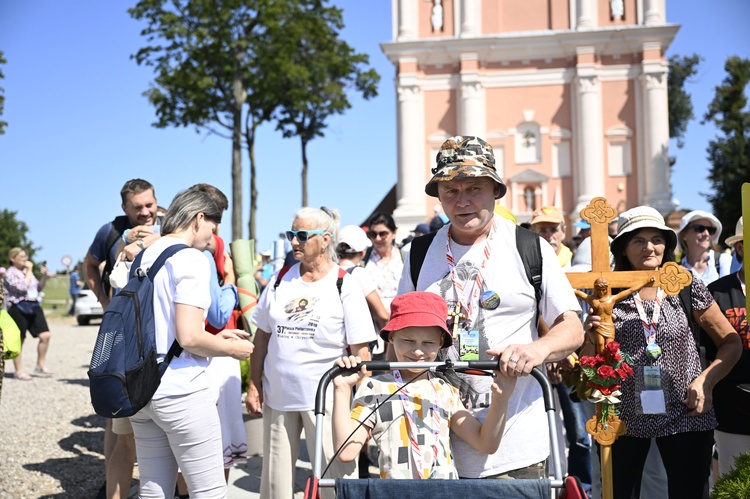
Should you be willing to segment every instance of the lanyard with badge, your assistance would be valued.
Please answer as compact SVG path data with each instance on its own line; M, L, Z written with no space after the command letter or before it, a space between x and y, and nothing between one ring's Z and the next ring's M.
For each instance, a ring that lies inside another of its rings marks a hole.
M435 476L436 470L438 451L437 443L440 433L440 419L439 410L436 405L438 402L438 396L435 387L434 381L427 378L432 389L432 431L433 437L431 451L428 448L423 454L418 442L418 431L416 423L417 414L413 401L403 388L404 384L401 374L398 370L394 370L392 373L395 380L407 422L407 430L414 467L420 479L431 478ZM422 400L422 411L424 411L424 397Z
M474 280L465 287L458 278L455 266L455 261L450 246L451 237L449 228L446 241L446 256L451 276L454 291L456 298L456 309L449 314L454 317L453 334L453 342L461 361L479 360L479 330L471 330L471 326L475 321L478 311L475 305L490 310L497 308L500 302L498 294L489 290L481 293L486 267L491 256L492 248L491 244L496 234L496 222L493 216L491 227L486 239L482 255L483 259L478 267ZM465 327L460 327L461 318L466 319Z
M647 365L643 367L644 383L644 389L640 394L642 408L644 414L664 414L666 410L664 394L662 384L660 367L656 365ZM658 287L651 321L647 318L643 302L638 293L634 295L635 303L642 325L646 342L646 355L652 361L656 360L663 354L661 348L656 341L656 336L662 303L666 293Z

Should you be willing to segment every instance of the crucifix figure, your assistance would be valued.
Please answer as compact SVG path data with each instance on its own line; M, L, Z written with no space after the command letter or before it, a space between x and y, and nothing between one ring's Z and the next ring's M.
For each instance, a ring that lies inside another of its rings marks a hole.
M454 318L452 333L453 339L458 345L459 337L459 331L460 323L461 319L467 318L466 314L462 313L462 306L460 301L456 301L455 305L455 309L448 312L448 315Z
M649 286L657 286L664 290L666 294L674 296L685 286L691 285L692 274L672 261L654 270L611 271L608 226L618 215L602 196L591 200L588 206L581 211L580 216L591 224L591 240L592 268L591 272L566 273L573 288L584 289L594 289L594 294L589 296L579 291L575 293L592 306L593 314L601 317L600 324L596 330L596 353L603 353L605 345L614 338L615 333L612 312L615 303L623 299L633 292ZM611 446L617 437L625 433L625 425L616 414L610 414L605 422L602 422L601 403L597 403L596 415L586 423L587 430L601 446L602 499L609 499L613 498ZM613 297L610 288L627 288Z

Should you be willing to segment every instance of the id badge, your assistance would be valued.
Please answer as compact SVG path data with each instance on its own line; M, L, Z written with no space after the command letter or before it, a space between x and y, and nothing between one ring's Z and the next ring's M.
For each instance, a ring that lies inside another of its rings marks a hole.
M657 366L644 366L644 390L640 394L642 408L644 414L662 414L666 413L666 409L664 393L661 384L661 379L660 368Z
M462 330L459 334L459 357L461 361L479 360L479 332L476 330Z

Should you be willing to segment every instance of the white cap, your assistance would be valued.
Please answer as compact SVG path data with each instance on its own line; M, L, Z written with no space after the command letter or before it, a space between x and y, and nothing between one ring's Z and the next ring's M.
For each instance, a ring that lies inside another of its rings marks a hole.
M347 225L339 230L339 244L344 243L349 246L348 253L358 253L365 250L371 246L372 244L364 230L360 227L356 225Z
M743 225L743 219L744 218L740 217L736 224L735 235L730 237L725 240L725 244L730 247L739 242L744 240Z
M271 252L270 250L266 250L262 252L261 251L261 256L266 256L270 257L272 253Z

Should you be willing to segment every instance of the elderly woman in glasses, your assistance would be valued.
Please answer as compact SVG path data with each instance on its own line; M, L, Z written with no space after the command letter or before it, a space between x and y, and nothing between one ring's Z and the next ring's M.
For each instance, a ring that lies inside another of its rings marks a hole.
M339 266L335 250L338 230L338 213L324 208L318 209L306 207L296 213L291 230L287 232L297 264L284 268L270 280L250 321L257 327L246 405L251 414L262 414L264 423L263 461L260 496L266 498L288 498L294 495L295 463L299 452L301 431L305 429L308 452L312 457L315 430L314 399L318 383L323 374L334 365L334 361L349 352L370 359L368 344L376 337L366 300L358 284ZM325 478L356 477L356 464L334 460ZM330 418L332 405L331 399L327 407L323 442L324 468L333 455Z
M680 263L691 271L695 277L699 278L707 285L721 277L729 274L732 260L731 255L714 251L722 232L722 224L713 214L699 210L695 210L684 215L681 220L678 235L678 242L683 253L683 257Z

